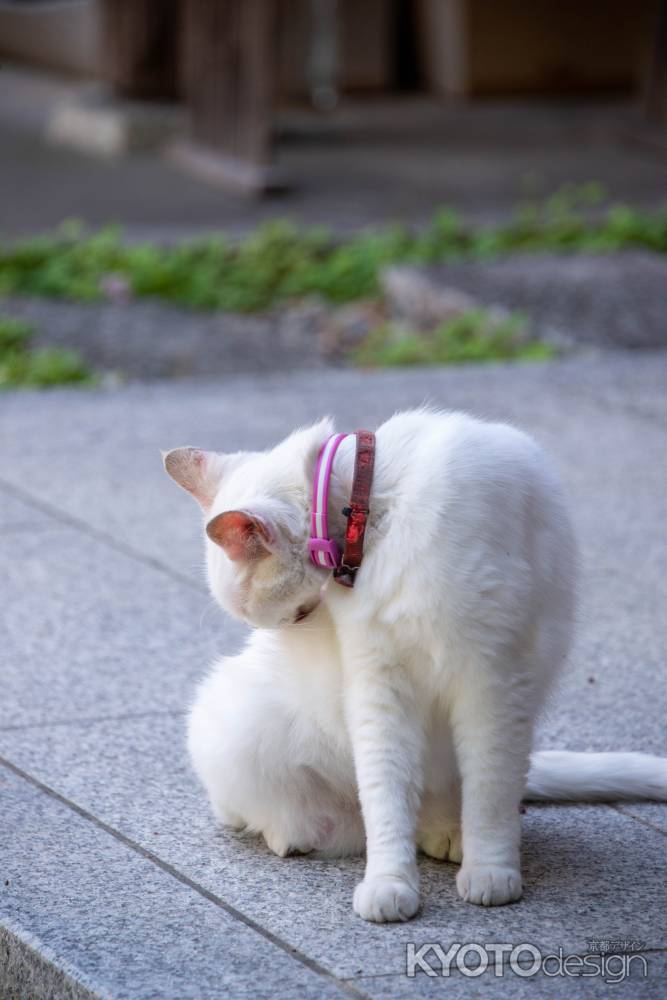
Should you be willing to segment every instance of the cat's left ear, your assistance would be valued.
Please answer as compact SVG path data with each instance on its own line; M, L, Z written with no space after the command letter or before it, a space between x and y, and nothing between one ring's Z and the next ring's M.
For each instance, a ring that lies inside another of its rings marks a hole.
M275 541L273 530L265 519L254 513L232 509L217 515L206 526L206 532L210 540L220 546L232 561L254 561L267 557Z
M165 470L177 484L191 494L205 511L210 508L217 493L226 467L226 456L213 452L190 447L181 447L162 454Z

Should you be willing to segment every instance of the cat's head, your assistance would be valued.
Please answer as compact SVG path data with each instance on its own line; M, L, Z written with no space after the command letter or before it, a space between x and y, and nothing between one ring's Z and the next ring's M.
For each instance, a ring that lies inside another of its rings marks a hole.
M297 431L269 451L224 454L187 447L174 449L163 455L165 468L170 476L196 499L204 513L209 587L214 597L231 614L257 627L273 628L300 620L318 604L324 577L308 558L312 478L319 450L333 431L330 420L324 420L309 428Z

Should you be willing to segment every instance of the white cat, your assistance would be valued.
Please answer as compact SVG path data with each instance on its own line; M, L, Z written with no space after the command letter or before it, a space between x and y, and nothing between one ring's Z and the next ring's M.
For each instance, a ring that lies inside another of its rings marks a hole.
M219 820L260 833L279 856L316 849L332 855L367 852L366 874L354 893L354 910L369 921L410 919L420 906L415 844L432 857L462 863L457 878L458 893L471 904L498 905L520 898L520 803L523 798L608 799L622 797L667 798L667 760L640 754L532 753L534 721L571 645L575 602L576 548L561 488L544 454L528 436L509 426L481 422L461 413L399 413L379 428L364 559L353 590L334 585L330 573L308 560L313 470L321 449L333 430L329 420L296 432L269 452L220 454L182 447L165 455L166 470L201 504L207 525L207 565L211 591L225 610L256 627L241 655L220 659L200 687L189 720L189 752ZM344 438L334 460L329 511L332 538L343 538L354 467L355 435Z

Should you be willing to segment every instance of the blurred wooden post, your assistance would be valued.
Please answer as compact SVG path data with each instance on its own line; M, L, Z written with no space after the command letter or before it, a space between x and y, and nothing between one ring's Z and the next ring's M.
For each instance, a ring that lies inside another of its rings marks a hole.
M663 123L667 123L667 0L661 0L657 18L650 64L646 84L644 106L647 117Z
M187 168L209 179L254 193L259 193L281 185L272 164L272 123L276 76L275 68L277 0L183 0L184 26L183 71L190 122L190 140L173 149L176 159Z
M102 47L104 59L104 76L107 83L117 96L145 100L173 100L179 96L179 66L178 49L180 29L180 0L102 0Z

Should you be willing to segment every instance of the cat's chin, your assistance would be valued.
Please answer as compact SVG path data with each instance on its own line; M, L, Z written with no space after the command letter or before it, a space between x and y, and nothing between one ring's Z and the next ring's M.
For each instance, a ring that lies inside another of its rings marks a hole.
M229 606L226 610L238 619L255 629L267 629L271 630L291 626L299 625L311 616L321 604L321 596L315 599L302 602L294 611L287 612L285 608L280 612L274 615L267 612L257 616L250 616L244 611L240 613L230 611Z
M320 604L320 600L318 600L301 606L298 608L293 620L292 624L299 624L309 617L312 613Z

